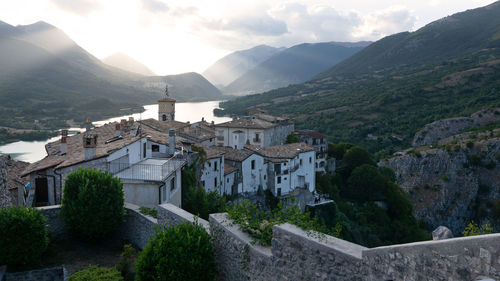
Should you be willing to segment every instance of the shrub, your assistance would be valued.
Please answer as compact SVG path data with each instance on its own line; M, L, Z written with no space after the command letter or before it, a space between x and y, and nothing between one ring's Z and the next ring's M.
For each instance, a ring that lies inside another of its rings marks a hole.
M297 137L296 135L292 133L293 134L289 134L286 138L286 142L285 143L287 144L298 143L299 141L298 135Z
M110 174L93 169L80 169L68 175L65 184L63 197L62 201L61 212L68 230L76 235L87 239L94 240L104 237L120 226L123 220L125 212L124 207L124 198L122 184L118 178L114 177Z
M247 200L244 200L228 208L228 217L241 227L242 231L247 233L259 244L265 246L270 246L272 239L272 229L274 225L281 224L287 222L295 225L305 230L312 230L338 237L341 231L341 226L337 225L332 228L328 228L316 218L311 217L309 212L302 213L299 207L293 204L289 206L283 207L280 202L277 208L271 211L261 211L256 205L252 204Z
M191 280L195 281L200 280L214 280L216 273L216 266L213 248L209 236L201 225L195 223L194 225L186 222L175 227L167 228L162 231L157 231L155 235L150 240L147 246L140 254L136 264L136 280L140 281L149 280L177 280L184 281Z
M0 264L4 264L16 266L21 265L26 265L38 261L47 248L49 241L49 233L45 223L46 219L40 212L32 208L26 208L18 206L14 206L0 211Z
M139 208L139 210L142 214L150 216L154 218L156 218L158 217L158 213L157 209L153 208L145 207L143 206Z
M66 280L69 281L95 281L99 280L100 281L124 281L118 270L114 268L109 268L93 266L90 266L88 269L82 270L75 273Z
M486 223L479 227L474 221L471 221L465 228L463 232L461 233L465 236L474 236L478 235L491 234L492 232L492 228L488 220Z
M136 256L137 252L135 248L131 245L129 244L125 244L121 256L121 258L115 267L121 274L124 279L127 280L133 280L134 273L132 272L134 259Z

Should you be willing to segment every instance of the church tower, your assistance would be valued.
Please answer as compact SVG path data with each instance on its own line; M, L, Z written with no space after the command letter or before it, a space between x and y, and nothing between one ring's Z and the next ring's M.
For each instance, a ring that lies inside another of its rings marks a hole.
M161 121L168 121L175 120L175 104L176 100L170 97L169 94L168 89L168 85L166 85L165 92L165 97L159 100L158 101L158 120Z

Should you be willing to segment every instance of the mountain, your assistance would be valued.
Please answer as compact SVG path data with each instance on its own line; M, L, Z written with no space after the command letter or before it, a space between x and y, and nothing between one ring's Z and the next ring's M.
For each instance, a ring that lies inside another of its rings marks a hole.
M286 86L290 84L296 84L304 82L310 79L319 73L329 68L343 60L349 57L366 47L370 42L347 43L327 42L326 43L304 44L297 45L284 50L272 56L248 71L224 88L224 92L237 95L260 92Z
M155 74L148 68L144 65L132 58L122 53L116 53L103 59L102 58L102 62L109 65L120 69L139 74L147 76L155 76Z
M239 98L222 104L223 110L216 114L242 114L249 108L259 107L277 114L285 113L296 121L296 127L315 129L329 136L329 140L335 142L346 141L361 145L380 158L410 146L416 132L427 124L443 118L469 115L482 109L500 105L500 26L500 1L488 6L455 14L429 24L414 32L405 32L386 37L370 45L351 57L304 83L270 91L266 93Z
M66 121L72 119L79 123L88 116L95 120L141 110L144 104L156 103L165 90L148 87L147 83L148 77L122 70L105 64L79 46L58 28L43 22L38 22L34 24L14 27L0 22L0 126L28 129L56 129L67 126ZM212 85L200 77L193 79L186 79L186 75L180 75L177 80L175 74L169 78L173 88L181 90L172 92L173 97L180 101L194 100L205 101L217 96ZM165 77L156 77L157 80L165 82ZM190 83L196 83L198 87L191 87ZM177 83L189 83L184 86ZM218 100L222 97L219 91Z
M267 59L273 55L280 52L283 48L276 48L265 45L260 45L250 49L237 51L230 54L222 58L205 70L202 74L205 77L213 84L221 88L227 85L236 79L241 75Z
M200 74L192 72L182 74L165 76L147 77L143 78L144 86L145 88L149 88L155 91L155 92L164 91L166 83L169 87L169 92L171 96L179 100L178 97L182 97L182 101L198 101L202 100L206 101L213 100L219 100L223 99L222 93L219 90Z

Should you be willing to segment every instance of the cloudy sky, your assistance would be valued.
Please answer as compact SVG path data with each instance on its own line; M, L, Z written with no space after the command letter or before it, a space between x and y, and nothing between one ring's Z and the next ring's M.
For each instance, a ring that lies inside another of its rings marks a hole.
M305 42L377 40L387 35L402 31L413 31L436 19L458 12L490 4L493 0L349 0L292 0L288 1L238 0L0 0L0 20L12 25L29 24L42 20L60 28L81 46L98 58L102 58L117 52L125 53L143 63L156 73L163 75L192 71L201 72L221 57L233 51L252 47L263 43L277 47L286 47Z

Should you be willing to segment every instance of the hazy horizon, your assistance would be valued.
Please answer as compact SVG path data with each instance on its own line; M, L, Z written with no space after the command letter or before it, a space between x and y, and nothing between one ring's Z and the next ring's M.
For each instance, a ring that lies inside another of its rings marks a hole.
M28 25L42 20L62 30L79 45L99 59L118 53L122 53L140 62L159 75L166 75L190 72L202 72L216 61L229 53L263 44L275 47L289 47L296 44L335 41L341 42L375 41L385 36L404 31L413 31L433 21L454 13L486 5L496 1L486 0L465 1L431 0L418 2L385 0L373 3L357 0L347 2L343 1L306 0L278 1L269 4L264 1L203 1L197 0L179 1L139 0L122 1L114 0L20 0L0 2L0 20L12 25Z

